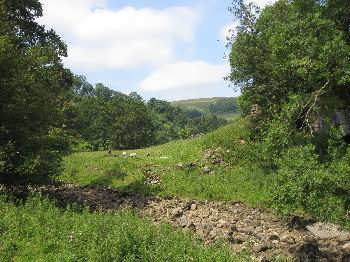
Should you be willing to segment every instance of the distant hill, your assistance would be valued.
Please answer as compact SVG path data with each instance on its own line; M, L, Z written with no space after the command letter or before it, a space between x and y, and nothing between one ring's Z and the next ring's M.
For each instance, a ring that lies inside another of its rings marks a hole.
M206 98L192 99L175 101L171 102L171 104L185 110L197 110L206 113L212 113L216 115L224 118L230 120L236 117L240 114L237 101L237 97L214 97L212 98Z

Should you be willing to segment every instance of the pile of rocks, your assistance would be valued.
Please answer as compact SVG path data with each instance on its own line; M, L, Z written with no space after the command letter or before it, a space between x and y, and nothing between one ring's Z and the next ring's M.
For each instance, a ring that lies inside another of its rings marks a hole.
M224 151L221 147L219 147L215 149L207 149L204 153L203 158L206 163L209 163L213 165L217 165L219 164L223 165L225 164Z
M145 179L144 182L145 185L157 185L161 184L161 179L159 175L150 169L147 169L143 171Z
M254 258L260 261L270 261L275 258L294 261L350 261L350 233L342 231L337 227L324 226L325 224L320 223L324 231L321 235L314 230L309 227L319 227L317 224L313 224L308 227L297 228L290 227L287 222L283 222L268 211L257 208L250 208L241 203L231 203L188 201L176 199L169 199L165 200L151 200L142 213L154 219L157 223L165 221L194 232L200 236L207 243L211 243L219 239L226 239L230 244L232 248L235 252L240 252L244 250L249 250L253 252Z
M198 159L193 162L188 163L184 164L185 163L179 163L176 165L176 169L190 170L195 168L199 168L202 174L214 174L214 166L221 165L219 166L227 167L228 165L225 161L225 153L229 153L229 150L224 150L220 147L219 147L215 149L208 149L204 151L203 156L201 160L198 160Z

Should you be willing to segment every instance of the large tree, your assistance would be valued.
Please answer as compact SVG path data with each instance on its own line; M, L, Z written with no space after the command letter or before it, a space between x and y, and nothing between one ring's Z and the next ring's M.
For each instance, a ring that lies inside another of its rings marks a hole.
M279 0L273 5L267 7L260 12L252 5L245 5L243 1L237 0L233 10L241 22L237 35L233 40L230 62L232 70L231 79L237 84L242 85L242 108L244 113L248 114L253 106L258 105L261 112L261 118L269 121L273 119L281 112L283 105L288 104L291 97L296 98L299 105L298 113L302 122L310 122L319 112L324 116L335 111L340 108L349 107L350 89L350 47L348 43L349 29L348 19L346 15L349 11L348 1L332 0L327 1L309 0Z
M115 149L138 148L147 146L153 143L153 135L154 129L152 120L144 102L138 94L134 93L128 95L112 90L100 83L94 87L86 81L85 77L77 76L74 79L73 90L70 102L69 110L66 111L67 126L72 131L73 135L78 136L88 142L95 150L102 149Z
M65 94L71 85L71 72L62 66L61 58L67 55L66 47L57 34L51 30L46 30L44 26L37 24L36 19L42 15L42 7L38 0L15 1L11 0L0 0L0 142L0 173L2 180L12 180L25 177L41 179L55 175L58 171L59 165L59 151L63 150L62 145L62 113L64 109Z

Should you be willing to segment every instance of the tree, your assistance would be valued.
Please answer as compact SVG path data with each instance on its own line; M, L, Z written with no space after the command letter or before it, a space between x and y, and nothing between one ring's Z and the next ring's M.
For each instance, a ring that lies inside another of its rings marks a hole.
M137 93L132 93L128 96L119 92L114 91L100 83L94 87L87 82L85 78L76 76L74 83L74 93L70 102L72 107L67 115L67 122L72 132L78 139L81 138L90 143L94 150L115 148L113 149L125 149L138 148L150 145L153 141L153 135L154 129L151 117L141 97Z
M27 178L38 180L54 176L59 171L60 154L65 148L65 144L62 138L63 109L67 91L71 85L71 72L64 68L61 61L62 57L66 56L66 47L53 30L47 30L36 22L36 18L42 15L42 5L36 0L22 1L0 0L0 7L0 129L0 173L1 179L6 181Z
M322 3L315 0L297 0L291 1L281 0L266 8L261 13L252 11L241 0L235 12L243 25L239 27L237 36L234 40L230 57L231 69L231 78L234 82L242 87L242 102L241 107L244 114L249 114L253 105L258 105L261 109L261 118L266 124L280 113L284 105L292 101L289 97L297 97L298 108L296 113L303 124L300 126L309 129L311 123L319 113L324 116L335 112L337 108L349 106L350 62L350 48L347 41L348 30L340 30L346 22L345 16L338 16L339 13L343 14L345 10L340 10L339 1L326 1ZM334 10L334 16L327 13L333 5L337 6Z

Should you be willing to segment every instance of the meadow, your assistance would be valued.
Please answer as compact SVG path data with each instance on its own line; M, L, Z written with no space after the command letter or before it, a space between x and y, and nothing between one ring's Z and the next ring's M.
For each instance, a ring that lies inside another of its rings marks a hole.
M184 198L215 200L234 200L256 205L263 203L268 197L272 176L265 173L258 165L253 165L249 162L245 163L241 153L246 152L247 145L241 145L240 141L245 134L240 120L201 137L192 139L175 141L162 145L139 150L125 151L127 156L123 156L123 151L114 151L109 154L105 152L82 152L71 154L64 159L64 173L59 179L66 183L73 183L83 185L94 185L107 186L124 191L141 193L147 195L170 196L176 196ZM209 149L214 150L218 148L226 165L212 164L210 159L204 159L205 151ZM161 180L160 185L145 185L145 170L149 170L159 176ZM210 174L203 173L203 168L210 168ZM130 154L136 154L136 157L129 157Z

